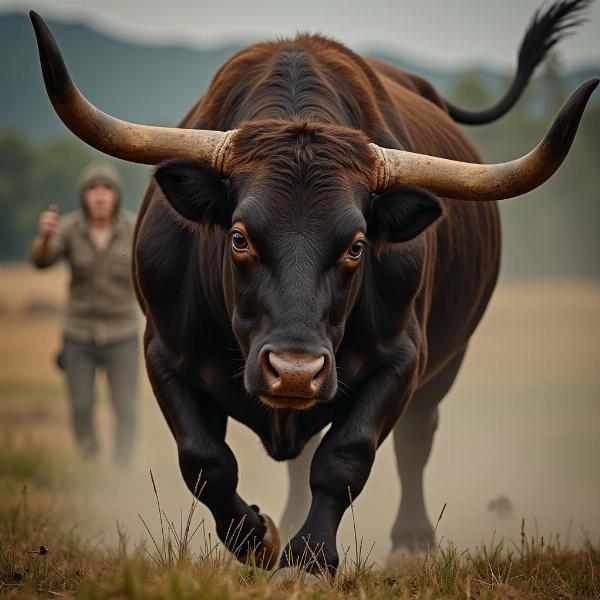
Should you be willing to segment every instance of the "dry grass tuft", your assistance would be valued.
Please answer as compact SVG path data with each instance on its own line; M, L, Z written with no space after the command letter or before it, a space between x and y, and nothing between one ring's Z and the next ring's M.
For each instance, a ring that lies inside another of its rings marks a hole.
M420 556L408 560L393 569L377 570L370 558L373 546L366 551L354 517L354 505L350 497L354 529L354 547L344 548L336 579L323 574L319 583L311 584L299 573L277 587L269 583L268 575L249 558L245 565L239 564L211 534L204 520L196 518L197 498L202 492L199 483L186 515L181 511L177 519L170 518L162 508L157 482L151 473L151 481L159 517L159 531L152 531L142 516L150 541L150 547L143 541L133 544L126 531L117 523L118 542L113 548L80 539L76 529L65 527L61 514L69 510L68 500L62 504L45 500L44 477L28 469L5 469L0 480L0 594L13 598L76 597L93 599L116 598L163 598L182 600L194 598L295 598L299 600L327 598L539 598L600 598L600 546L584 534L580 544L575 547L555 536L547 539L535 533L531 536L522 522L520 543L507 546L504 541L490 543L474 550L461 552L453 544L443 541ZM10 464L27 464L29 459L14 454L43 451L39 448L29 449L24 445L9 447ZM298 566L306 566L318 559L318 552L308 550ZM28 486L16 485L25 472ZM236 536L236 527L232 527L231 535Z

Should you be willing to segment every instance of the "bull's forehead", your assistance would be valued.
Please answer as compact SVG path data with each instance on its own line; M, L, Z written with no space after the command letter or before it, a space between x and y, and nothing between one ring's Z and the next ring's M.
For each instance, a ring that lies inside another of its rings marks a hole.
M232 222L243 222L253 239L271 238L283 235L298 235L310 239L322 241L351 238L359 231L366 232L366 222L358 203L355 198L349 197L340 191L319 191L300 190L294 194L278 193L269 190L262 193L258 192L249 193L241 199L233 214Z
M356 228L365 227L365 222L362 213L368 197L368 192L359 186L346 174L312 164L294 168L278 169L276 165L262 165L257 169L257 173L246 179L238 191L237 197L238 201L233 214L234 220L239 219L250 225L267 228L278 223L284 230L303 231L330 229L335 230L349 220Z

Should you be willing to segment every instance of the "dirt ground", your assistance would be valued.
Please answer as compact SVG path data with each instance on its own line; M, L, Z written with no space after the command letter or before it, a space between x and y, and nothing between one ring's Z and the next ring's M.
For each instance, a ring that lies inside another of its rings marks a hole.
M559 534L576 542L586 530L596 542L600 534L600 284L571 282L532 285L502 282L479 329L475 335L458 381L442 405L440 425L425 480L428 511L434 522L444 504L448 504L437 533L464 549L501 538L518 540L522 518L542 535ZM1 265L0 270L0 449L9 437L38 440L67 461L77 461L68 425L68 415L61 377L51 362L60 339L60 314L51 309L62 306L66 289L66 272L60 268L41 273L23 265ZM125 525L133 538L144 535L138 512L151 523L156 511L148 471L155 473L165 512L178 517L180 509L187 510L190 498L178 472L175 447L140 366L143 383L140 403L141 427L134 468L126 474L107 469L113 420L102 377L97 417L105 448L102 458L86 467L102 480L84 500L73 520L86 535L113 540L116 520ZM355 508L358 533L368 548L375 541L374 556L381 564L390 550L389 532L401 494L390 439L380 449L372 475ZM254 434L233 422L227 436L240 464L240 493L275 518L280 516L287 492L286 466L269 460ZM351 520L344 518L340 539L342 547L353 543ZM508 499L512 508L505 514L488 506L501 495Z

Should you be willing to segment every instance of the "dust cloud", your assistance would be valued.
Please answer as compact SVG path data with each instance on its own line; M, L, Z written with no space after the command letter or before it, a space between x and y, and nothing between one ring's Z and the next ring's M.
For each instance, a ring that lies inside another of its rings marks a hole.
M425 476L426 500L429 514L434 524L445 503L446 508L437 530L438 538L455 543L461 551L502 539L518 544L523 517L528 535L558 535L576 545L586 534L596 541L600 536L600 374L596 366L600 363L600 287L588 285L568 284L548 286L501 285L473 342L454 388L442 403L440 424ZM191 500L178 471L176 447L148 387L144 392L140 441L133 470L126 475L112 474L90 501L84 528L90 533L101 531L110 538L116 520L125 525L134 539L145 534L138 512L158 531L155 502L148 470L153 470L164 509L176 522ZM368 485L355 503L356 527L367 551L374 542L373 559L383 565L390 550L390 531L401 496L391 438L380 448ZM270 459L253 433L240 424L230 421L227 438L238 459L241 496L277 519L281 516L287 495L287 467ZM353 526L349 511L342 522L338 547L354 547ZM203 506L199 512L213 528L210 515Z

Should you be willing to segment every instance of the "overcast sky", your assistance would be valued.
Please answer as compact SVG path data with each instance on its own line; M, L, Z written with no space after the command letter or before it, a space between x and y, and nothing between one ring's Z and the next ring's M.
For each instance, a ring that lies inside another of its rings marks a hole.
M0 14L15 10L23 12L31 8L48 17L89 23L99 30L130 41L152 41L199 46L238 40L251 41L293 34L300 30L327 34L358 50L376 47L388 47L433 66L462 66L474 64L509 67L514 64L516 49L527 23L537 7L548 3L541 0L283 0L275 1L255 0L0 0ZM600 62L600 0L596 0L588 11L590 21L579 28L578 33L560 44L560 55L566 67Z

